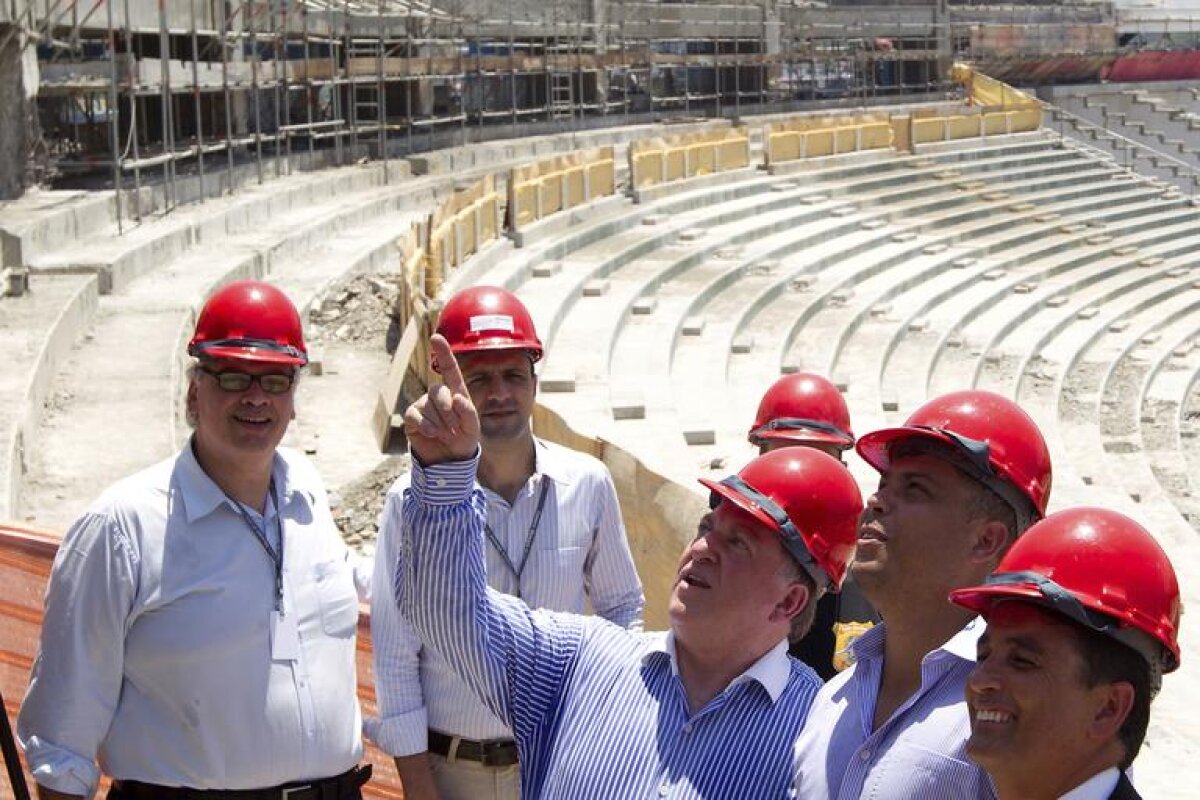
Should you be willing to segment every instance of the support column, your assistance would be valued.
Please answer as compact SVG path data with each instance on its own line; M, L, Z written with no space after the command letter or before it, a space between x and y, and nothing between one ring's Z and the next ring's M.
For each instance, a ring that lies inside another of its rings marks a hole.
M31 145L37 134L36 96L38 88L39 73L35 50L23 32L13 24L0 24L0 108L4 109L6 118L17 123L0 125L0 200L18 198L32 182L35 165L30 163Z

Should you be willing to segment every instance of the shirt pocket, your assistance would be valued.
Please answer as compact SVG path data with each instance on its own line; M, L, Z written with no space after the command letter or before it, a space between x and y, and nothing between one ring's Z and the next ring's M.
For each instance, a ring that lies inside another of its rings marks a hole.
M325 634L343 639L352 636L356 630L358 618L358 600L350 565L343 559L334 559L327 561L317 562L314 566L314 576L322 626Z

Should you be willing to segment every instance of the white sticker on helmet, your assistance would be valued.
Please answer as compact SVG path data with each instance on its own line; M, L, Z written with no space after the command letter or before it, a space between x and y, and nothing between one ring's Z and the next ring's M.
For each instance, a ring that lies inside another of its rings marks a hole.
M513 317L509 315L493 314L495 315L479 315L470 317L470 330L475 333L483 331L494 331L498 330L512 333L515 329Z

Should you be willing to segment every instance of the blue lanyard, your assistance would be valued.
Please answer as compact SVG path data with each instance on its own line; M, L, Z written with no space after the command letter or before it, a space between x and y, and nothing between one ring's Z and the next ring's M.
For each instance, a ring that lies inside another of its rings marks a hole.
M275 519L279 537L279 548L278 552L272 547L267 537L265 526L261 527L239 502L225 495L235 507L257 540L272 562L274 568L275 582L274 610L283 615L283 558L284 538L281 517L282 512L276 492L275 482L273 476L270 483L269 492L275 508Z
M519 566L514 565L507 552L489 524L485 522L485 530L487 538L501 557L505 565L516 580L517 588L515 596L521 598L521 578L532 548L542 516L549 487L549 478L543 475L541 489L537 506L526 540L521 560Z

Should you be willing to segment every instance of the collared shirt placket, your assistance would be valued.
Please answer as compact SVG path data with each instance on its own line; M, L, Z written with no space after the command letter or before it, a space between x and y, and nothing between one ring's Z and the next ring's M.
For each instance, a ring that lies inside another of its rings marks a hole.
M898 728L903 726L909 711L925 697L936 691L936 684L949 673L950 661L936 652L926 656L921 666L921 685L917 692L911 696L876 730L872 731L873 719L882 677L883 659L872 659L866 663L869 673L866 680L857 681L857 698L863 735L863 741L855 751L841 784L838 796L839 800L857 800L861 797L871 796L866 785L868 774L879 755L888 751L890 735Z

